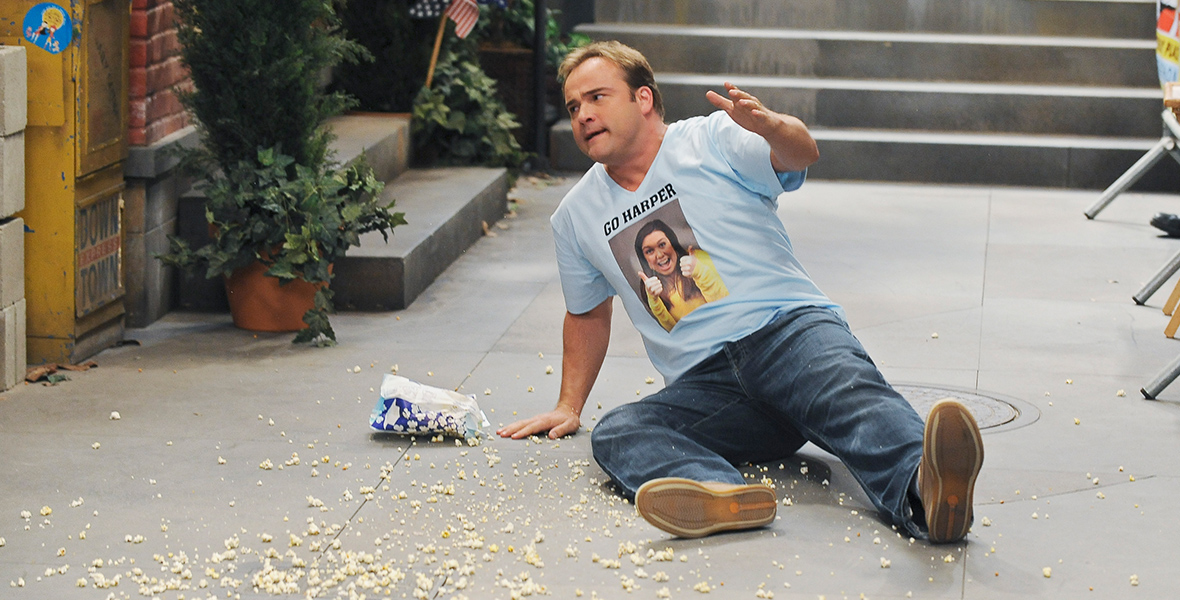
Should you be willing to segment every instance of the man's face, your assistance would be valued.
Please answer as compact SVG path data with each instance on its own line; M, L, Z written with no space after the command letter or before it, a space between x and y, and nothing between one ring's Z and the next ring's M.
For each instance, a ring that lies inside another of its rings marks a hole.
M677 258L675 250L665 233L657 230L647 235L642 242L642 251L650 268L661 275L668 276L675 270L677 263Z
M570 116L575 140L579 148L592 159L609 166L626 159L633 151L634 141L638 136L644 119L641 107L625 81L622 68L598 56L584 62L572 71L567 78L564 87L566 106Z

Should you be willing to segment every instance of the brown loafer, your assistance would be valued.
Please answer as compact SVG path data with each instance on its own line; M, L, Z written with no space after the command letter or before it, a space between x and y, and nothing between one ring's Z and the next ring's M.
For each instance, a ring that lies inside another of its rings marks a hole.
M773 521L776 513L777 499L773 489L763 485L736 485L713 482L702 482L681 478L659 478L647 482L640 487L636 495L636 506L641 516L655 527L679 537L698 538L722 531L761 527Z
M927 522L930 541L936 543L958 542L967 535L973 520L973 495L975 482L984 460L983 442L975 419L961 403L949 398L938 401L932 408L925 424L923 452L918 475L918 486Z

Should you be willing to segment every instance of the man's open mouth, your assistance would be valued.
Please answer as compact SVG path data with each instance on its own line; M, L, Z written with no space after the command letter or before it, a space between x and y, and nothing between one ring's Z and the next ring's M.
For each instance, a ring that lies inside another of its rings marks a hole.
M592 139L600 134L607 132L604 128L603 130L598 130L585 135L584 139L587 143Z

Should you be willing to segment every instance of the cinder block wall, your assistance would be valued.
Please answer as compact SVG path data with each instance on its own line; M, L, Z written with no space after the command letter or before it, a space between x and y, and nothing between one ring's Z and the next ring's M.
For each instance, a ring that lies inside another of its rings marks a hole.
M0 46L0 390L10 389L23 379L26 367L26 305L24 295L24 221L12 215L25 207L24 138L27 104L27 61L24 48L17 46Z
M167 249L167 236L176 230L177 198L189 187L189 182L176 172L176 158L168 151L176 145L195 145L197 136L178 94L191 88L189 76L180 58L173 4L168 0L132 0L130 55L130 128L128 138L131 146L126 167L124 267L126 296L125 301L127 326L143 327L160 318L174 306L175 273L151 256Z

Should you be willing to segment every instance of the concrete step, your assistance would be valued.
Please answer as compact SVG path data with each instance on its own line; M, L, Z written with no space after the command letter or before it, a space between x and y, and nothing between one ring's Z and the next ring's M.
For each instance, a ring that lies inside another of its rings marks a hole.
M724 27L779 28L829 30L932 32L988 34L1072 36L1141 39L1153 39L1155 21L1154 0L874 0L867 2L856 0L648 0L640 3L629 0L596 0L595 22L694 25L712 25Z
M332 285L338 310L380 311L405 308L441 273L483 235L483 223L491 225L503 217L507 208L508 177L505 168L451 167L431 169L412 169L388 184L382 195L384 199L396 199L395 211L405 212L408 224L396 227L387 243L377 231L362 236L361 245L350 249L346 257L335 264L335 274Z
M354 113L329 119L328 124L336 137L330 148L336 161L346 164L355 160L363 153L368 164L373 168L375 177L382 181L390 181L408 169L411 154L410 119L408 115L381 113Z
M704 97L707 89L720 90L726 80L750 92L773 109L798 116L811 127L890 129L1143 137L1158 137L1163 94L1158 87L1148 88L977 83L958 83L737 75L701 75L689 73L657 73L669 122L715 110Z
M657 71L698 73L938 81L958 81L1147 87L1158 87L1154 40L1149 33L1137 39L926 33L883 31L821 31L804 29L743 28L622 23L598 23L579 26L577 30L595 39L615 39L641 50Z
M944 132L831 128L814 128L812 132L820 148L821 160L809 169L809 177L818 179L1031 186L1101 190L1108 186L1147 151L1159 138L1145 138ZM555 169L585 170L593 163L576 148L569 121L562 121L552 128L550 138L551 162ZM1143 191L1174 191L1180 187L1180 164L1164 158L1133 189Z

